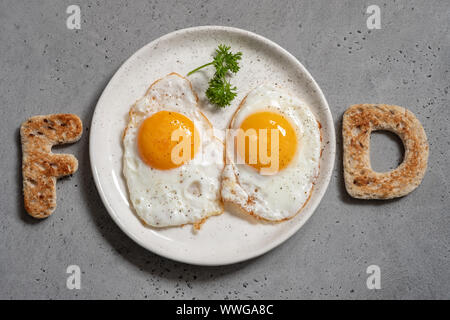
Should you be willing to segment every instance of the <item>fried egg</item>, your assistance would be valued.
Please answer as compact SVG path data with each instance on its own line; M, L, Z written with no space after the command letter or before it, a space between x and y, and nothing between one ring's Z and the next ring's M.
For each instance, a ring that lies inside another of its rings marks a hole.
M226 142L226 158L227 162L223 171L221 195L224 201L229 202L247 213L264 220L273 221L282 221L294 217L308 201L316 178L319 172L319 163L321 152L321 136L319 124L310 109L299 99L276 87L264 85L252 90L240 104L231 121Z
M222 213L223 209L220 193L220 179L223 168L223 143L214 136L211 124L198 108L197 97L188 80L177 74L171 73L151 85L144 97L137 101L129 112L129 121L123 136L124 155L123 160L123 172L127 185L131 202L138 216L147 224L154 227L165 227L189 224L199 227L208 217Z

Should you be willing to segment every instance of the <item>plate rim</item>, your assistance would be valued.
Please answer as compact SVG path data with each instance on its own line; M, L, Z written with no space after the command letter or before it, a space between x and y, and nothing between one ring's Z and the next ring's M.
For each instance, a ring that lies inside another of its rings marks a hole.
M335 163L336 151L336 142L334 122L328 102L320 87L310 73L297 58L285 49L275 42L251 31L235 27L214 25L204 25L185 28L170 32L151 41L140 48L124 61L117 69L104 88L95 106L90 125L89 142L89 155L91 171L93 176L95 185L102 202L108 213L119 228L130 238L136 243L147 250L162 257L175 261L192 265L213 266L220 266L233 264L256 258L270 251L285 242L301 229L313 214L322 200L329 186ZM152 246L140 240L129 230L124 226L107 199L100 180L95 163L93 139L96 130L94 121L98 112L98 107L105 98L105 93L127 64L147 48L154 46L159 42L169 38L186 32L207 31L212 29L215 31L222 31L235 33L253 38L275 49L285 56L305 74L318 96L320 103L324 105L327 109L322 111L332 125L329 138L330 158L328 162L329 168L323 178L323 188L312 191L317 193L315 200L311 205L310 210L300 222L293 228L267 245L264 246L243 258L237 258L230 257L224 261L214 262L208 261L202 262L168 252L156 246Z

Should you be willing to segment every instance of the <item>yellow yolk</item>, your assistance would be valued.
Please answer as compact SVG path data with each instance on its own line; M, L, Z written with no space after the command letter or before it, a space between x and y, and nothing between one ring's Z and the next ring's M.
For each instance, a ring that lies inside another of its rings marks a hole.
M200 142L199 134L192 121L188 118L180 113L167 111L161 111L152 115L143 121L139 129L137 140L139 154L143 161L150 166L156 169L165 170L176 168L193 159L198 149Z
M266 154L269 158L272 153L272 134L278 134L278 165L274 172L284 169L291 161L294 157L297 147L297 139L295 130L291 123L281 114L269 111L263 111L252 114L244 119L240 127L243 130L238 132L238 138L244 139L245 149L238 147L238 151L245 160L245 163L253 167L258 170L271 167L271 162L266 159L262 162L262 155L260 152L260 139L266 139L267 152ZM252 141L256 147L250 148ZM273 148L277 147L275 139ZM257 154L253 155L256 149ZM266 131L261 131L261 129L266 129ZM243 133L246 137L241 136ZM262 145L264 148L264 140Z

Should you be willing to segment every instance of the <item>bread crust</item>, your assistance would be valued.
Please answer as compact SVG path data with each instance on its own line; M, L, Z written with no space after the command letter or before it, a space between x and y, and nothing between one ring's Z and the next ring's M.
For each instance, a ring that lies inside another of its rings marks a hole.
M425 132L421 124L412 112L400 106L380 104L360 104L351 106L344 114L342 127L343 141L343 157L345 186L348 193L354 198L367 199L389 199L404 196L413 191L422 182L427 166L429 148ZM376 130L383 130L392 132L400 137L404 145L405 153L403 162L394 170L382 173L373 171L370 162L370 134Z
M35 116L22 123L20 131L22 148L22 164L23 186L24 202L26 211L33 217L38 218L45 218L52 214L56 207L56 179L68 175L73 174L78 169L78 161L73 155L67 154L55 154L51 152L52 146L60 144L71 143L78 141L82 134L82 122L78 116L71 114L53 114L44 116Z

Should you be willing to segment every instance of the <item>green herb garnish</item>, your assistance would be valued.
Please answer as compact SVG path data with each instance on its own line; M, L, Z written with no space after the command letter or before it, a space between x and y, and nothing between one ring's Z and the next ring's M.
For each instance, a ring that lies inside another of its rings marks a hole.
M193 70L186 75L188 76L201 69L208 66L213 65L216 69L214 76L209 82L209 86L206 91L206 95L210 102L220 107L228 106L237 94L236 92L237 88L230 83L226 78L227 74L230 72L236 74L240 68L238 63L242 57L242 53L238 52L234 54L230 51L231 47L221 44L216 50L216 55L213 61L203 65Z

